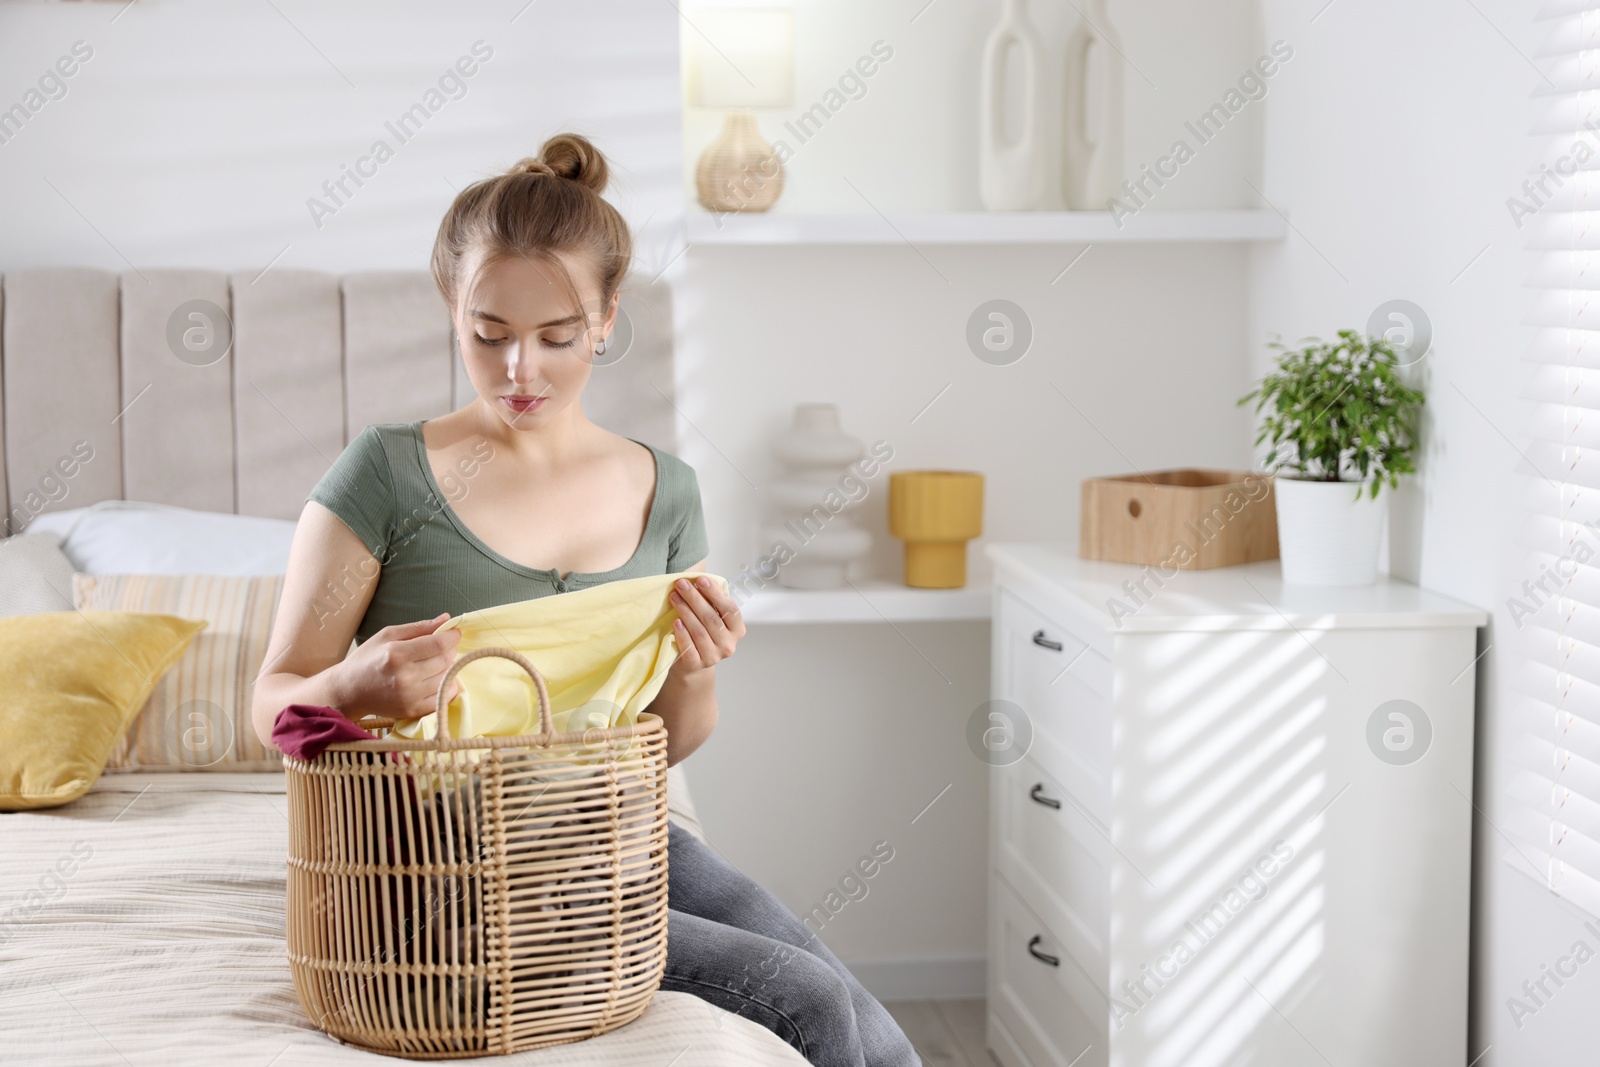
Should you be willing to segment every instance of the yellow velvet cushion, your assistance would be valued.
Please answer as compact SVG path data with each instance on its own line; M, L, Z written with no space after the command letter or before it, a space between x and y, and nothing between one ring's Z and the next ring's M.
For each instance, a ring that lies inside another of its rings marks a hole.
M0 618L0 811L56 806L74 800L88 791L100 775L111 752L164 673L207 623L163 614L92 610L33 614Z

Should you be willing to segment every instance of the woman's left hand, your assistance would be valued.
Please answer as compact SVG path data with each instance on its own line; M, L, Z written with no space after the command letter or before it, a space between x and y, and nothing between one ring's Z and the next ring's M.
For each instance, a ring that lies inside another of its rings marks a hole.
M732 655L738 642L746 632L740 607L721 586L708 575L702 575L691 581L682 577L674 582L669 600L679 616L672 627L681 653L671 669L686 674L711 667Z

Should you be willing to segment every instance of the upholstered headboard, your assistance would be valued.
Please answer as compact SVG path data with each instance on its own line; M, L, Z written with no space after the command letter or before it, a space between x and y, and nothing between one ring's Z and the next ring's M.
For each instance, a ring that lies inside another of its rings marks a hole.
M306 495L350 439L368 424L436 417L467 402L473 394L456 356L449 317L428 273L419 271L336 274L275 268L232 273L148 268L117 274L97 269L55 268L8 271L0 281L0 491L6 504L6 532L18 532L35 514L113 499L141 500L206 510L291 519L298 517ZM667 285L626 285L610 358L595 368L583 408L599 424L671 451L676 448L671 303Z

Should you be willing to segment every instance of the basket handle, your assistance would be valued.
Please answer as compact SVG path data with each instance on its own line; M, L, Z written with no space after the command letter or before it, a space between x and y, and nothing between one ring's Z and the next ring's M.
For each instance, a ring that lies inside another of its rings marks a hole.
M435 713L437 717L437 739L450 740L445 694L448 684L463 667L477 659L489 656L495 656L511 660L524 669L532 677L538 700L540 728L541 733L548 734L552 732L551 714L546 683L540 673L528 658L513 649L501 647L483 647L457 658L446 672L441 681L436 701Z

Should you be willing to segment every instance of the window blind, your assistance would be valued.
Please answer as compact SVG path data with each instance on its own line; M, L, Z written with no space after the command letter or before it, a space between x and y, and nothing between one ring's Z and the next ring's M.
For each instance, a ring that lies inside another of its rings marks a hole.
M1525 398L1529 402L1527 516L1509 603L1515 649L1499 662L1508 664L1512 747L1504 861L1589 913L1600 916L1600 1L1553 0L1536 16L1549 32L1535 57L1545 76L1535 93L1537 168L1508 206L1526 238L1534 294L1527 323L1534 327Z

